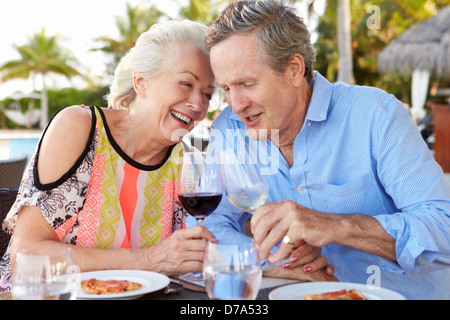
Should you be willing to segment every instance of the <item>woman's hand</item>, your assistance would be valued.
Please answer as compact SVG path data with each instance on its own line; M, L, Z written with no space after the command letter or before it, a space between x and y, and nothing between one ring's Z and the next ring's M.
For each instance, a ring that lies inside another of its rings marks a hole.
M145 263L143 268L163 273L167 275L177 275L202 270L204 255L208 240L214 239L214 235L204 227L200 226L194 226L189 228L176 231L170 236L157 245L144 250L145 254Z
M292 279L302 281L338 281L332 274L334 273L334 269L331 265L327 265L329 266L316 271L305 272L301 265L300 267L290 268L286 269L281 266L265 271L264 272L264 276L268 277L288 279Z
M292 268L301 267L305 273L314 272L324 268L325 268L328 275L333 275L334 271L334 267L328 264L327 258L321 254L322 250L320 247L315 247L308 244L303 241L299 241L292 246L292 251L289 256L289 258L295 258L292 262L283 265L283 268L287 269ZM269 257L269 261L274 262L278 260L273 255Z
M333 275L335 270L333 266L329 264L326 257L322 256L320 247L314 247L302 241L299 241L293 245L291 245L289 257L296 259L291 262L276 268L267 271L263 274L268 277L283 278L287 278L305 281L336 281L336 279ZM269 261L274 262L279 260L273 255L269 256Z

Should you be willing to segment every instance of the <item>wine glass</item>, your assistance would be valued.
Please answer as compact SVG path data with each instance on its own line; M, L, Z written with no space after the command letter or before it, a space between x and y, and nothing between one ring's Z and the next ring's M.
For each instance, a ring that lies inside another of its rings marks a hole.
M222 176L224 183L227 198L233 205L242 210L250 213L263 204L267 199L269 191L269 186L265 177L262 173L262 167L257 155L252 147L249 144L248 147L240 149L235 152L229 151L221 153L221 164Z
M220 168L213 158L209 157L207 152L184 152L180 163L177 181L177 192L180 203L187 212L203 225L203 220L216 209L222 199L223 189L220 172ZM202 272L192 272L179 277L185 280L202 280Z
M222 199L223 188L221 180L219 165L208 158L208 152L184 152L180 164L177 181L177 187L178 199L185 210L198 221L203 225L203 220L216 209Z
M19 300L75 300L79 281L79 269L76 265L75 267L71 249L67 247L53 247L37 246L21 250L17 253L13 270L12 291L13 298Z
M259 249L253 238L251 241L243 244L236 244L232 245L226 244L220 244L215 240L209 240L205 255L203 269L203 276L205 280L205 286L209 299L232 300L254 300L258 293L261 284L262 274Z

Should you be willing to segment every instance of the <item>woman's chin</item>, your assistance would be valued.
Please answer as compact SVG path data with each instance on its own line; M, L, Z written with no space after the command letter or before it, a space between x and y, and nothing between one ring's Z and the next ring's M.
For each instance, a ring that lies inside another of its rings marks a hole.
M189 133L191 131L187 129L176 129L178 130L174 130L171 135L169 140L174 143L179 143L185 135Z

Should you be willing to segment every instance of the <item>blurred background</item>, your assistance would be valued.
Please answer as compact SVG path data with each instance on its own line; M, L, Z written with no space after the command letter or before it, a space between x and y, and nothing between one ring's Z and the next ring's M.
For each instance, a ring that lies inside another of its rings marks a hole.
M78 104L106 106L105 98L116 64L128 49L133 46L139 35L158 21L187 18L210 24L231 0L80 0L76 1L46 0L0 1L0 159L16 156L22 152L32 153L42 129L57 111L69 105ZM354 84L376 86L394 95L403 102L421 131L423 137L445 171L450 173L450 0L298 0L292 1L310 28L317 54L315 68L331 82L342 81ZM225 105L223 97L219 91L214 98L207 120L192 133L207 140L209 124ZM443 124L436 124L433 114L438 112Z

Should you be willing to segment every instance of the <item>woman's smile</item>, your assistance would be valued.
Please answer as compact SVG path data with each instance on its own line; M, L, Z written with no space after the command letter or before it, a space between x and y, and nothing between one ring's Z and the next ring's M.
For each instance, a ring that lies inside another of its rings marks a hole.
M180 112L173 110L172 109L171 113L174 118L179 122L180 122L185 126L189 125L193 119L186 115Z

